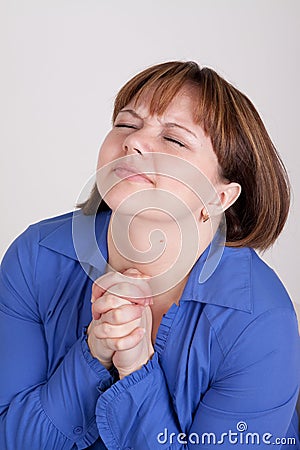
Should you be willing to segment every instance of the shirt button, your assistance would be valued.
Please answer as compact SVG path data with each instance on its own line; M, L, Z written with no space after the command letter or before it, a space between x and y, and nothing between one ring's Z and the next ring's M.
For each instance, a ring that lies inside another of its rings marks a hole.
M77 435L82 433L83 429L81 426L78 426L74 428L73 431L74 434L78 434Z

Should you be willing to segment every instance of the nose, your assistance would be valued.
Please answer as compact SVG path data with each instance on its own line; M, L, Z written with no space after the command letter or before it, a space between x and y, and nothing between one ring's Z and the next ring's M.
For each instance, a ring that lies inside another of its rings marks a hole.
M133 154L138 154L142 156L143 155L147 153L152 151L151 137L143 130L135 130L135 131L129 134L125 139L123 143L123 149L126 155Z
M124 148L125 152L127 155L131 154L136 153L140 155L144 154L142 152L142 151L135 147L130 147L127 145L125 145Z

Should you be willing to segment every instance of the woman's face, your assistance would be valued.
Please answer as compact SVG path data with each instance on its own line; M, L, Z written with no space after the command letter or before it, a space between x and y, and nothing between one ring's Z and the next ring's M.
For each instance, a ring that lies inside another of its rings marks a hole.
M199 185L204 178L208 179L217 192L223 186L219 176L219 167L217 157L213 150L210 138L206 136L200 125L194 122L193 113L195 106L195 87L185 86L177 94L162 115L150 115L148 106L150 100L149 95L141 96L136 104L132 101L120 111L111 130L106 137L100 149L97 170L101 169L108 164L111 169L106 176L113 176L118 182L109 192L105 194L104 199L111 209L115 210L123 200L136 193L143 190L157 190L169 192L174 195L192 210L193 214L198 215L203 205L199 198L190 188L189 181L188 167L193 167L193 173L199 173ZM172 176L174 163L179 174L176 178ZM103 181L103 173L98 180L98 187ZM182 178L178 168L182 165ZM131 158L119 159L125 156L131 156ZM170 171L170 177L166 172Z

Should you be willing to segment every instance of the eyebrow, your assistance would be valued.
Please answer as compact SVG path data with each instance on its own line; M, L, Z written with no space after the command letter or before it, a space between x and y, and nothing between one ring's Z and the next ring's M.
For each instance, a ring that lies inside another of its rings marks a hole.
M133 110L131 109L123 109L119 111L119 113L126 112L127 112L131 114L135 117L141 119L143 118Z
M167 122L163 124L165 125L163 126L170 127L168 128L176 127L184 130L196 138L197 138L197 135L193 132L184 126L174 122ZM123 109L119 111L120 113L123 112L127 112L133 115L135 118L142 119L142 117L132 109Z

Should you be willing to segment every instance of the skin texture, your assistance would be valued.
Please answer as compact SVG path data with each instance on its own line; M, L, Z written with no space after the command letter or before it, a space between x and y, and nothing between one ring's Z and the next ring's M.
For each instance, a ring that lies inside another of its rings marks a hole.
M146 254L151 230L158 228L163 231L165 238L165 249L161 256L153 261L134 262L128 257L118 251L113 238L111 226L108 231L108 244L109 264L117 273L126 275L126 279L122 279L112 272L100 277L93 286L92 299L93 320L88 329L88 342L92 355L97 358L109 369L113 363L118 370L121 378L138 369L150 359L153 353L153 343L162 316L172 304L178 302L188 277L188 273L168 291L151 298L151 290L148 279L167 270L180 253L180 237L177 226L163 211L141 212L133 218L128 237L135 248ZM194 97L193 87L185 86L172 101L167 109L161 116L149 114L148 106L150 98L142 96L137 104L129 103L118 115L112 129L108 134L101 147L98 162L98 169L127 155L133 155L137 162L138 167L149 167L153 153L158 152L178 157L191 164L204 174L214 187L217 195L207 199L210 207L221 204L223 211L235 201L240 193L240 186L236 183L229 183L219 177L219 165L210 140L205 134L200 125L193 122ZM121 202L143 189L162 190L175 194L190 210L197 224L201 238L197 258L203 252L213 238L212 229L209 222L201 220L207 213L206 207L192 191L179 180L164 176L154 164L154 172L149 177L137 176L121 179L125 172L119 171L120 182L108 192L104 199L112 210L112 220ZM132 212L129 207L117 217L122 223L122 217L131 216ZM151 242L154 249L160 250L162 239Z

